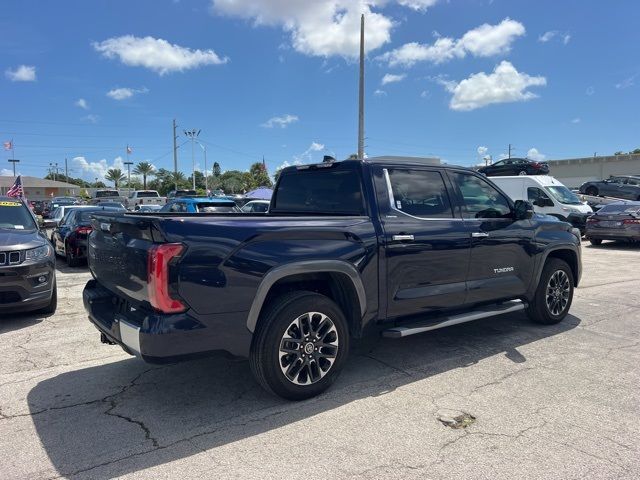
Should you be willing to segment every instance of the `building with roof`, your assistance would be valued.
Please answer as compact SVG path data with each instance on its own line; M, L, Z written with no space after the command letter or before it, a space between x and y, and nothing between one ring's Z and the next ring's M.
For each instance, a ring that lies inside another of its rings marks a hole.
M49 200L53 197L60 196L79 196L84 189L80 186L64 182L49 180L23 175L22 180L25 196L29 200ZM4 195L11 187L16 179L12 176L0 176L0 195Z
M601 156L558 160L549 160L550 174L562 182L569 188L578 187L583 183L589 181L606 179L611 176L630 175L640 175L640 154L627 154L623 155Z

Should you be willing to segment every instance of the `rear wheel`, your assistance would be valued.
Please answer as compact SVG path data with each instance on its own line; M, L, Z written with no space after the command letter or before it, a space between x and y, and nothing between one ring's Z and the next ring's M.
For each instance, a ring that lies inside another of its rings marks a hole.
M591 186L587 188L585 192L587 195L594 196L598 196L598 189L595 187Z
M72 248L67 244L69 243L65 244L65 251L66 261L69 267L76 267L79 265L80 261L75 255Z
M526 176L527 174L526 170L524 170L520 172L519 175L522 176Z
M564 319L568 313L572 302L574 287L574 283L573 274L568 264L564 261L557 258L551 258L546 261L533 301L529 305L527 309L527 313L531 320L537 323L550 325L558 323Z
M316 396L328 388L338 376L347 358L349 347L349 336L347 322L340 308L328 297L312 292L300 291L286 294L278 298L262 317L255 333L250 355L250 363L252 371L258 382L267 390L286 399L301 400Z
M602 239L592 239L594 238L590 239L590 243L595 246L598 246L602 244Z

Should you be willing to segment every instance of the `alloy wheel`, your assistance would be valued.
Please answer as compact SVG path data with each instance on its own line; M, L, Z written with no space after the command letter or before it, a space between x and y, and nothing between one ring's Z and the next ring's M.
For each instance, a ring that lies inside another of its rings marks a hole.
M310 385L319 381L330 371L338 354L339 344L338 332L334 323L327 315L319 312L307 312L294 319L285 330L280 343L279 354L279 365L284 376L292 383L298 385Z
M546 294L545 296L547 309L552 315L557 316L563 313L569 303L569 299L571 287L569 278L566 272L562 270L558 270L552 274L547 285Z

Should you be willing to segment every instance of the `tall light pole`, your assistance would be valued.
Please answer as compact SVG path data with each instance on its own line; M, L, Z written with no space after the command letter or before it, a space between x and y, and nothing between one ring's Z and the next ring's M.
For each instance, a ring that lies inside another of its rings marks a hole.
M207 163L207 153L206 146L201 143L201 142L197 141L198 145L200 146L203 151L204 157L204 167L205 187L205 192L208 193L208 184Z
M358 127L358 158L363 160L364 156L364 57L365 53L364 44L364 29L365 21L364 14L362 14L361 19L360 44L360 58L359 81L359 105L358 120L359 118Z
M195 153L194 149L196 138L200 135L201 130L191 129L193 130L184 130L184 134L191 139L192 143L192 177L193 189L196 190L195 169Z
M132 164L133 166L133 162L128 161L123 164L127 166L128 174L127 186L130 190L131 185L130 184L130 169Z
M16 163L18 163L21 161L17 159L12 158L14 159L12 159L7 160L12 163L13 163L13 176L16 177Z

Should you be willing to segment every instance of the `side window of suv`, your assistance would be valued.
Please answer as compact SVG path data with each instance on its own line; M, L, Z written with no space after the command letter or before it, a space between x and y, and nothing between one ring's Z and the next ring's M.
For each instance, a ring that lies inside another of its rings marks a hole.
M436 171L399 169L387 169L390 181L394 208L406 214L421 218L453 218L451 205L444 181L440 173Z
M512 214L509 202L501 193L488 183L482 179L474 175L465 173L452 173L452 180L461 192L463 203L462 213L464 218L509 218Z

